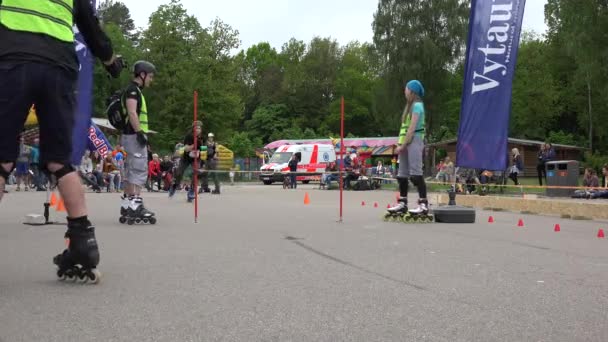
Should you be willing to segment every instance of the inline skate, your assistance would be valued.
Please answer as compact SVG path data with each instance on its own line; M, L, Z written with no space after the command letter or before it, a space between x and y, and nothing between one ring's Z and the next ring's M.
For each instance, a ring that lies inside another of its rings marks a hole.
M94 228L86 218L83 218L74 220L68 219L68 229L65 234L65 238L67 243L67 247L64 251L53 258L53 262L57 267L56 275L61 280L79 281L85 283L87 282L95 284L99 282L102 274L96 268L100 260L97 242L95 237Z
M384 221L389 222L419 223L429 223L434 221L432 215L429 215L428 204L428 200L419 200L418 207L413 209L408 210L407 205L407 199L401 198L397 204L397 205L387 209L387 211L384 215Z
M154 213L145 208L141 197L134 197L130 202L126 215L120 217L119 221L124 224L125 222L129 225L144 223L145 224L156 224L157 220Z
M195 194L193 189L191 188L187 193L187 199L188 203L189 203L193 202L195 198ZM199 190L199 194L201 193Z

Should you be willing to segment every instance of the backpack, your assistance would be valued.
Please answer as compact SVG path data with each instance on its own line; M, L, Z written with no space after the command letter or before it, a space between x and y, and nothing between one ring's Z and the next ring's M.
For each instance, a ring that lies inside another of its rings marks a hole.
M118 130L122 130L126 127L128 120L127 112L122 103L123 91L119 90L106 99L106 115L111 125Z

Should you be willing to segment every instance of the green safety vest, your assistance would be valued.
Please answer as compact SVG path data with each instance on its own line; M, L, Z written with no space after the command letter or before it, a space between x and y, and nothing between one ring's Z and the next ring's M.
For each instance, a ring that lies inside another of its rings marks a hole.
M10 30L44 34L64 42L70 43L74 43L73 22L73 0L2 0L0 6L0 24L4 25Z
M145 133L148 133L149 129L148 124L148 116L146 100L140 90L140 92L142 102L139 117L140 126L141 130Z
M407 114L406 117L405 121L402 123L400 131L399 136L398 144L400 145L404 144L408 129L411 123L411 115ZM424 125L424 121L423 123L423 128L416 130L415 133L422 133L422 138L424 139L425 130Z

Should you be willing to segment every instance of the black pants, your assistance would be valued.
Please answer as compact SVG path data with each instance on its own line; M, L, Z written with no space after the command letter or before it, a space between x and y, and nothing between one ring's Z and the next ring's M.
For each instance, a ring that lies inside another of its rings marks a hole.
M510 173L509 178L513 181L515 185L519 185L518 180L518 174L514 172L515 173Z
M40 129L40 166L43 170L48 162L55 162L70 165L72 150L72 133L75 115L75 91L77 80L77 73L68 71L55 66L39 63L0 63L0 162L14 162L18 156L19 148L19 136L32 104L36 105L36 112Z
M540 186L544 185L542 181L544 177L546 180L546 173L545 164L538 164L537 167L537 171L539 183Z

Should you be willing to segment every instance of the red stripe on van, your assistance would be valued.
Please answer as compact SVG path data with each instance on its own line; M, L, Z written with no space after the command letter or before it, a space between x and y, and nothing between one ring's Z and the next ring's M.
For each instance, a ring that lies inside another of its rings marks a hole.
M310 164L317 164L318 154L318 149L319 149L318 145L314 145L313 150L311 157Z

